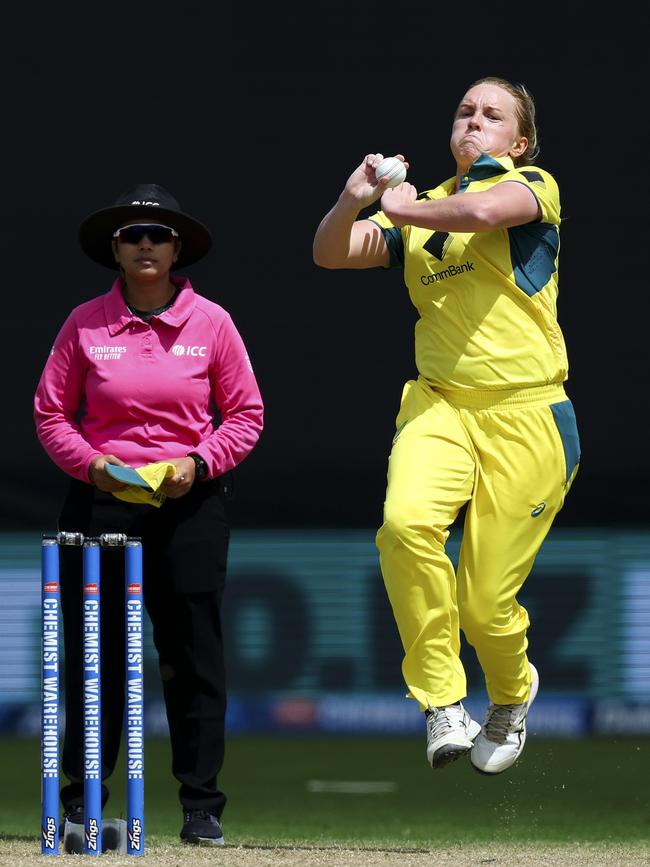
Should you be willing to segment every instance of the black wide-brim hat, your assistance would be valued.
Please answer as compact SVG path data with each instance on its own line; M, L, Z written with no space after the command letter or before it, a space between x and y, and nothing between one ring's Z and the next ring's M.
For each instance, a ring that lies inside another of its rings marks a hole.
M91 213L82 223L79 230L79 240L84 253L94 261L110 269L119 270L119 265L115 260L112 248L113 233L126 223L137 220L168 225L179 233L181 249L173 270L191 265L205 256L211 247L212 241L210 232L200 221L181 211L179 203L167 190L156 184L139 184L121 194L112 206Z

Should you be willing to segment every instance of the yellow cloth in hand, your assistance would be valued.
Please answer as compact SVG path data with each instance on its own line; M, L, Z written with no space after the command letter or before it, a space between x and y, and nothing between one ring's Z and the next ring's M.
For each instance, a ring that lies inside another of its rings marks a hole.
M174 464L169 462L156 462L139 467L134 468L135 472L148 484L149 488L142 487L136 484L128 484L121 490L112 492L115 497L126 502L143 503L158 507L162 505L166 498L166 494L159 489L165 479L170 478L177 472Z

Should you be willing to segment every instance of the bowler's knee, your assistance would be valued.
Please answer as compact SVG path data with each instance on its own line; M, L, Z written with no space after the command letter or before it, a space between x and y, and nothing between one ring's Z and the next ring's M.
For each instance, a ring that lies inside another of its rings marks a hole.
M384 511L384 521L377 534L377 546L380 551L397 547L418 548L423 545L443 548L447 537L444 529L432 523L430 515L424 515L419 508L392 507L387 504Z
M496 606L492 601L483 599L480 605L474 605L470 606L464 605L459 605L460 626L464 633L469 643L473 645L484 635L493 629L497 621L498 617Z
M527 620L524 615L521 626L518 622L521 614L525 615L525 610L514 604L501 601L497 594L484 593L469 602L459 598L459 609L460 625L469 643L473 645L480 641L482 636L491 635L511 634L526 626Z

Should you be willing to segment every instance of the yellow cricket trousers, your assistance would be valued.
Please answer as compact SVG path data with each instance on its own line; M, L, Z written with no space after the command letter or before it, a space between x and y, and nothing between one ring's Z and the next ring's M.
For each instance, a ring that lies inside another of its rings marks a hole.
M561 385L510 391L435 391L421 378L405 385L389 462L383 524L377 534L381 570L405 653L402 670L409 697L417 699L421 708L450 705L466 696L466 677L460 658L460 628L476 652L485 677L489 698L500 705L527 701L531 675L526 655L528 614L516 599L578 469L580 446L573 408ZM463 505L467 504L460 554L456 571L445 550L450 528Z

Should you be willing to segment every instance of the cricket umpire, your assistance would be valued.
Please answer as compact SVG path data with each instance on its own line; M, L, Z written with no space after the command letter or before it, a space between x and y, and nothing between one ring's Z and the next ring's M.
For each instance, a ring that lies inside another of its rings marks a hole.
M183 211L169 191L156 184L139 184L118 197L114 204L91 213L82 223L78 234L83 252L98 264L119 272L109 291L72 309L57 336L34 395L37 437L53 462L71 479L59 517L58 530L89 534L122 533L143 538L144 594L158 656L172 750L172 771L178 782L183 814L181 840L190 843L222 844L221 815L227 798L217 784L224 757L225 678L220 610L225 578L229 533L224 501L232 470L253 450L263 428L263 403L244 343L227 310L196 292L183 270L203 258L211 248L211 234L201 221ZM69 781L60 792L65 817L83 823L82 636L81 550L62 548L61 581L65 647L66 719L61 767ZM124 685L123 563L119 552L106 550L102 556L102 683L103 805L110 796L106 781L115 767L123 725ZM105 470L111 464L139 467L162 461L173 465L155 503L129 501L128 490Z

